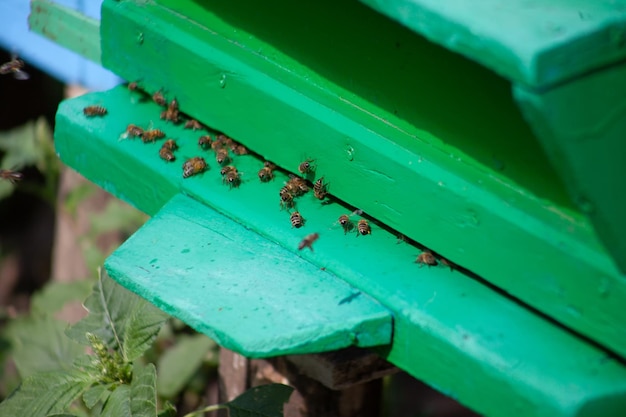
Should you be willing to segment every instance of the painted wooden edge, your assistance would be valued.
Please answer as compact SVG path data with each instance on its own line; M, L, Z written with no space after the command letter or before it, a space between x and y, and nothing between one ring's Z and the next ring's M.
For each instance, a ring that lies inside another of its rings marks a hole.
M266 158L291 171L296 171L300 162L308 158L316 160L317 174L332 184L332 193L402 234L439 253L571 328L626 356L626 318L621 309L605 303L603 282L608 282L617 299L626 299L626 284L587 221L492 175L489 170L482 171L451 159L449 148L422 142L404 132L393 128L375 116L375 109L357 109L344 97L320 96L317 87L297 78L286 68L274 65L242 45L156 5L110 2L103 3L103 63L129 80L138 80L150 93L162 89L169 98L177 98L183 110L206 123L229 134Z
M544 93L537 93L520 86L515 86L514 93L522 111L542 140L547 153L561 174L578 206L589 216L605 246L622 272L626 273L626 167L626 64L606 69L571 84L564 85ZM613 298L612 285L599 277L599 291L603 292L606 304L613 303L619 304L620 300ZM609 317L602 325L615 326ZM622 281L626 280L626 275L622 275Z
M28 19L30 29L94 62L99 64L101 59L100 38L100 22L68 7L46 0L31 0L31 13Z
M446 1L430 0L360 0L364 3L435 42L482 64L512 81L536 90L543 90L626 58L626 5L622 2L603 0L578 1L560 0L536 3L519 0L508 1L505 6L500 0L473 2L461 0Z
M297 203L308 221L302 230L291 228L288 214L277 204L278 191L287 177L279 172L274 182L261 184L254 175L263 162L252 155L235 157L234 163L244 174L245 182L235 190L225 186L209 152L202 153L196 144L200 133L163 123L153 117L159 110L155 104L143 101L121 88L104 93L90 94L62 103L57 115L55 145L63 161L96 183L153 215L177 192L188 194L321 268L336 275L378 301L394 314L394 330L392 347L378 351L387 360L481 413L491 416L611 416L626 406L626 368L602 351L459 271L443 267L421 268L412 262L419 251L374 223L369 236L345 235L336 222L338 215L351 210L337 202L325 206L308 194ZM180 143L179 156L205 155L212 166L203 175L182 179L182 160L169 164L158 158L159 143L145 144L138 140L117 139L130 121L146 126L151 120ZM82 115L83 106L95 103L106 106L111 112L103 119L88 119ZM298 251L297 246L303 237L315 231L321 234L312 251Z

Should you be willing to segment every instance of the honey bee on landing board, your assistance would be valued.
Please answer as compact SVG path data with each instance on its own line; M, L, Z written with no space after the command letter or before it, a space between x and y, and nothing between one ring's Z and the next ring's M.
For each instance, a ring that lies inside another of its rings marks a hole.
M152 96L153 101L159 105L164 107L167 106L167 102L163 94L162 93L160 89L159 91L155 92Z
M315 171L315 167L312 165L313 159L308 159L299 164L298 171L304 175L312 173Z
M327 189L327 185L323 181L324 177L320 177L314 184L313 187L314 195L317 199L322 200L328 195Z
M207 149L211 147L213 141L210 135L202 135L198 140L198 144L201 148L206 150Z
M290 222L291 220L292 227L299 228L303 226L305 222L304 218L301 215L298 211L294 211L291 215L290 218Z
M120 135L120 139L122 139L140 137L144 134L144 129L138 126L133 124L129 124L126 129L125 132Z
M179 115L179 108L177 100L173 99L168 105L167 109L161 112L160 118L165 120L170 121L175 124L179 123L180 120Z
M165 137L165 133L162 130L158 129L151 129L143 132L142 139L144 143L154 142L158 139L161 139Z
M363 219L362 219L358 221L357 226L357 237L360 233L360 235L366 235L371 234L371 228L367 220Z
M183 178L187 178L191 176L199 174L203 172L207 169L207 165L205 160L201 157L194 157L187 160L183 165Z
M425 251L418 255L418 256L414 262L420 264L420 268L424 265L432 266L436 266L438 264L436 259L434 255L430 252L429 251Z
M220 171L220 173L223 177L228 174L234 172L236 173L237 171L236 167L230 165L223 167Z
M107 114L107 110L105 107L96 105L91 105L84 108L83 112L85 116L90 117L103 116Z
M175 160L175 156L173 152L177 149L178 149L178 145L176 143L173 139L169 139L164 142L164 143L160 149L159 154L161 158L165 160L170 162Z
M24 61L20 59L15 56L14 55L10 61L0 65L0 75L12 74L15 79L20 80L25 80L29 79L29 74L22 70L25 66Z
M313 233L308 235L299 243L298 249L301 250L307 247L312 251L313 251L312 243L313 244L319 238L319 234L317 233Z
M222 178L223 183L228 184L231 189L233 188L237 188L241 184L241 180L239 172L235 169L231 169L233 170L228 170L223 176L223 180Z
M7 169L0 169L0 178L4 180L6 180L14 184L19 181L23 179L23 174L19 172L13 170Z
M274 175L273 170L266 166L265 166L259 170L258 175L259 178L261 182L267 182L271 181L274 177Z
M227 149L223 148L219 148L221 149L216 150L216 161L221 165L229 163L231 160Z
M296 197L302 196L310 190L305 180L297 176L290 174L290 180L285 184L285 188L292 194Z
M196 130L200 130L204 128L203 125L196 120L194 119L189 119L185 124L184 128L186 129L190 129L194 131Z
M138 82L136 81L132 81L134 82L130 82L127 87L129 91L137 91L139 88Z
M354 224L350 219L348 215L344 214L339 217L338 221L342 227L344 231L344 234L346 234L354 228Z
M286 209L292 208L295 206L294 197L289 191L283 187L280 191L280 195L281 201L280 203L281 209L288 208Z

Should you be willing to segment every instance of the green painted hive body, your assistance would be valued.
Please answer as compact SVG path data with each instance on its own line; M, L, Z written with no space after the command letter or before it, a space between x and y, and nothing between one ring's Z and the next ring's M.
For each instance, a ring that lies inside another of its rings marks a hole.
M624 146L626 99L623 33L626 6L613 2L577 2L576 10L564 0L533 9L524 1L509 2L507 8L485 0L468 11L466 2L402 1L358 3L350 0L313 2L272 1L260 8L254 1L106 1L101 26L102 63L151 94L160 90L168 100L177 99L183 112L248 147L252 154L231 157L243 177L239 188L225 185L213 152L197 146L199 134L159 119L161 108L140 93L122 87L66 101L58 111L55 141L62 160L107 190L155 217L107 261L108 272L118 281L232 349L253 356L319 352L351 345L374 347L390 361L482 413L492 416L608 416L626 410L626 315L622 310L626 301L625 252ZM333 198L324 204L309 193L297 199L294 210L281 209L279 189L306 159L316 168L309 180L323 178ZM119 138L129 124L159 128L180 144L176 162L164 162L158 155L161 144ZM345 233L337 219L343 214L370 222L372 234ZM200 175L182 178L182 162L193 156L204 156L210 168ZM425 247L451 262L453 268L421 266L413 262ZM261 184L256 175L266 159L281 167L273 181ZM110 110L105 118L86 118L81 110L94 103ZM302 228L292 227L289 212L297 209L307 221ZM310 250L297 245L313 232L320 236ZM499 34L497 23L508 22L512 33ZM472 59L442 48L407 28Z

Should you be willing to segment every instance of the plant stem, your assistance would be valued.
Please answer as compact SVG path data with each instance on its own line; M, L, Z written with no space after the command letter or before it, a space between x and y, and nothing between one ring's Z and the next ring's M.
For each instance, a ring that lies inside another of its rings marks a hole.
M228 405L218 404L216 405L212 405L200 410L197 410L187 414L183 417L193 417L201 414L204 413L216 411L220 409L228 409Z

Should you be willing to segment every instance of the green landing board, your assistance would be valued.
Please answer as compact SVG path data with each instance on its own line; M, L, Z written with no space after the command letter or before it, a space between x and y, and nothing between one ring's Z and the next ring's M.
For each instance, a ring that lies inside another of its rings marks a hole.
M293 173L306 158L315 159L316 177L324 176L332 194L402 234L439 253L561 323L626 357L626 315L623 308L626 297L626 281L596 235L588 218L568 205L567 192L518 110L510 93L510 84L485 69L431 43L358 2L345 0L334 2L332 19L319 2L271 1L271 7L260 9L251 6L252 0L214 1L104 1L101 27L103 62L106 67L152 92L162 89L168 99L177 98L183 111L245 144L252 150ZM188 191L204 200L206 191L201 188ZM111 102L129 103L120 92ZM285 12L298 13L296 21L286 18ZM151 205L149 196L141 205Z
M390 344L392 326L391 314L378 303L333 275L189 197L177 195L162 210L107 259L106 266L110 276L127 288L141 295L157 306L217 341L221 345L250 357L262 357L291 354L318 353L353 346L367 347Z
M536 90L544 89L626 58L626 3L622 0L553 0L547 1L503 0L360 0L366 4L431 40L482 64L512 81Z
M194 257L207 254L198 264L205 265L222 249L206 244L214 239L224 242L221 263L229 268L228 259L240 259L257 250L258 232L273 249L264 251L258 260L265 266L276 260L300 263L320 281L336 276L361 293L352 302L367 294L393 314L393 338L391 346L378 351L389 361L482 414L492 417L528 416L541 417L610 417L618 415L626 409L626 367L602 350L460 271L443 267L421 268L412 261L421 252L372 220L372 235L358 237L353 233L345 234L336 222L339 215L353 210L340 202L323 205L309 193L298 200L297 208L308 221L302 229L292 229L287 211L280 209L278 192L288 176L279 172L274 182L260 183L255 174L264 162L253 155L235 156L233 162L243 174L242 187L232 190L223 184L212 153L198 148L197 139L200 134L158 120L160 108L121 87L107 92L89 94L62 103L56 116L55 146L62 160L92 181L155 217L154 224L148 224L157 243L167 239L176 247L167 255L181 260L171 261L153 253L158 245L141 241L142 248L136 255L124 249L108 261L110 270L146 265L148 272L137 270L125 276L123 283L160 306L179 304L173 314L187 318L209 306L217 306L210 293L189 295L180 277L193 275L200 286L203 276L220 274L214 267L196 269ZM169 164L157 157L160 143L144 144L140 140L118 139L129 123L160 128L179 142L178 161ZM184 157L206 156L210 169L202 175L183 179L181 166ZM88 119L82 115L83 106L100 103L110 110L105 118ZM297 246L303 237L317 231L320 236L312 251L298 251ZM198 201L172 213L167 207L169 201L189 201L174 196L183 193ZM222 221L246 235L245 240L231 242L229 233L220 237ZM215 214L207 215L207 206L247 228L245 232L225 219L214 222ZM213 329L211 322L222 313L218 311L202 323L197 313L195 325ZM181 275L160 273L168 262L178 266ZM221 290L239 294L243 288L231 280L232 288L225 284ZM298 318L303 309L296 306L288 313ZM137 245L143 231L129 241L129 247ZM253 346L239 346L254 351L257 341L246 339ZM202 230L200 238L186 227ZM288 288L276 288L278 294L288 294ZM260 278L258 292L268 278ZM124 256L130 263L116 262ZM311 310L311 316L325 313ZM242 312L251 306L241 305Z

